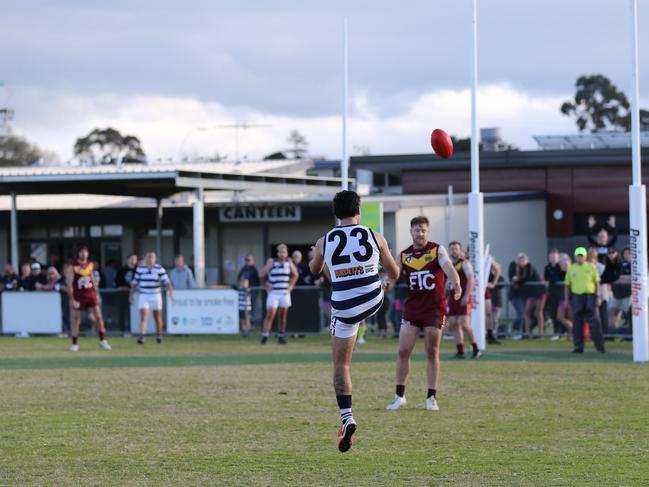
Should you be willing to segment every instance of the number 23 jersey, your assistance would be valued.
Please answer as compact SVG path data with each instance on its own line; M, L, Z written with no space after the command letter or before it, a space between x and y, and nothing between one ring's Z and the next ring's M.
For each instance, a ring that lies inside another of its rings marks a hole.
M380 252L378 243L372 230L362 225L346 225L333 228L325 235L323 251L325 262L331 274L332 286L331 304L332 308L332 315L340 321L347 324L355 324L377 312L383 302L383 289L379 274Z
M445 248L437 243L427 242L426 246L416 250L412 245L401 252L400 259L408 290L407 296L404 305L404 319L413 322L425 322L437 313L446 314L445 276L442 266L444 262L449 261L449 257Z

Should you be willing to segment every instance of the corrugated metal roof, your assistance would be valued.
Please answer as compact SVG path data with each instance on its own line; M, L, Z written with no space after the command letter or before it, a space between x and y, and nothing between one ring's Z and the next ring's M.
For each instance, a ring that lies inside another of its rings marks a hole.
M268 160L237 163L227 162L199 163L178 163L147 165L137 164L125 164L121 166L34 166L4 167L0 168L0 177L7 176L44 176L51 175L126 174L146 174L185 171L221 174L248 174L281 172L285 173L284 169L289 168L312 167L314 162L309 159L301 159L299 160Z
M305 176L306 169L314 164L311 160L282 160L250 163L164 164L152 166L92 167L42 167L6 168L0 171L0 194L72 194L79 193L164 198L180 192L201 188L208 190L294 193L307 192L330 194L341 186L340 179L323 177Z

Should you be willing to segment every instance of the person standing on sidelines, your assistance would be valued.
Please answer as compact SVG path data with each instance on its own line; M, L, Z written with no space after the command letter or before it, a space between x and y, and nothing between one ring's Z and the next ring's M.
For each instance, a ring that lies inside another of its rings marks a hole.
M399 269L390 252L387 242L383 236L360 224L360 197L356 192L344 190L336 194L333 201L334 214L340 221L340 225L333 228L317 241L309 264L312 274L318 275L324 270L330 274L332 285L332 315L330 327L334 370L333 383L342 423L338 433L338 449L342 452L348 451L352 445L352 438L357 428L352 412L352 384L350 371L355 342L360 322L376 313L381 307L384 296L384 287L379 275L379 264L386 270L390 282L399 278Z
M240 329L243 336L248 338L251 328L251 315L252 305L248 279L240 278L238 289L238 304L240 323Z
M485 317L487 333L486 338L488 344L502 344L497 338L494 330L495 328L497 333L498 324L495 309L499 303L499 296L496 295L501 292L497 287L502 271L500 264L492 257L491 260L491 264L489 268L489 275L485 291Z
M89 254L88 247L84 245L80 247L77 256L77 260L66 270L66 276L67 290L70 302L70 307L72 312L71 335L72 344L70 348L71 353L79 351L78 338L81 316L81 311L88 310L90 316L97 324L100 347L105 350L112 350L106 339L105 332L106 332L100 307L100 298L97 284L95 280L93 263L89 261Z
M285 335L287 324L287 318L288 310L291 305L291 293L298 279L299 275L295 266L288 258L288 247L284 244L277 245L277 259L268 259L266 264L261 270L259 274L261 278L266 280L265 285L267 292L266 314L263 325L261 341L262 345L266 344L276 315L279 308L279 318L277 338L279 344L286 344Z
M462 295L460 279L444 247L428 240L429 234L429 219L423 215L412 219L410 223L410 231L413 242L411 246L401 252L400 257L401 264L408 286L408 292L404 306L404 312L399 334L399 347L396 368L396 392L394 400L387 406L387 410L396 410L406 404L405 391L407 379L410 371L410 358L420 332L424 331L424 344L427 357L427 370L428 390L425 404L426 410L439 410L436 397L440 369L439 350L446 318L447 301L445 296L447 276L454 292L451 299L458 300Z
M129 301L132 305L134 301L134 294L137 289L139 295L138 302L138 306L140 313L140 335L137 341L138 344L143 345L145 341L149 312L152 311L156 326L156 341L159 345L162 341L163 326L162 317L162 286L165 284L169 292L170 299L174 300L174 289L165 270L161 265L156 263L157 257L154 251L146 254L144 264L137 267L134 273Z
M481 355L470 321L471 307L469 302L469 298L473 290L474 284L474 276L473 269L469 261L463 258L463 253L461 243L457 241L454 241L449 244L449 252L452 263L459 277L462 296L458 299L453 299L448 302L448 316L449 328L454 330L456 341L457 352L454 358L464 359L464 331L468 335L471 342L473 352L471 358L478 359Z
M185 263L184 256L181 254L177 254L174 259L174 266L169 273L169 277L174 289L191 289L196 288L196 282L192 271Z
M590 332L598 352L605 353L604 342L597 310L600 303L599 289L600 277L597 268L591 263L586 261L588 253L584 247L577 247L574 253L576 262L569 266L566 273L565 301L571 303L573 314L573 334L574 346L573 353L584 353L584 324L588 321Z

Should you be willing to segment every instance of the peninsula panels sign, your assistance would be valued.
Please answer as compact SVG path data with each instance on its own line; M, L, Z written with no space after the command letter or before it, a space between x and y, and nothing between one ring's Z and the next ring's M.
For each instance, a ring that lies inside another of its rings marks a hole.
M237 207L228 207L219 209L219 219L223 222L271 222L294 221L301 221L301 210L300 206L290 205L280 205L278 206L259 206Z

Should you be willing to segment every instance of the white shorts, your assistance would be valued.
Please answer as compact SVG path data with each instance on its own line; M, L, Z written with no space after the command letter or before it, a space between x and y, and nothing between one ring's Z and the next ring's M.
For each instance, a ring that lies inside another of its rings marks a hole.
M330 329L331 335L337 338L345 339L353 337L358 333L360 323L351 324L347 324L342 322L334 316L332 316L330 325Z
M292 305L290 293L276 292L270 291L267 296L266 305L267 309L282 308L288 308Z
M140 293L138 300L138 309L162 310L162 296L160 293L152 294L144 294Z

